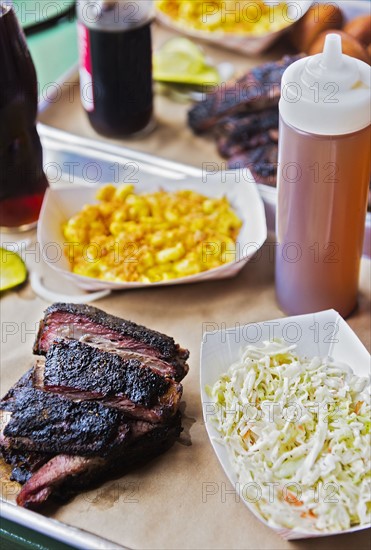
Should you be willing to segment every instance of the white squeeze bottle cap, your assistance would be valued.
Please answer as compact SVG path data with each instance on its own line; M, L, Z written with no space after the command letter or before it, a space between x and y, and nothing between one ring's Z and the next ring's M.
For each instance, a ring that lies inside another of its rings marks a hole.
M286 123L304 132L322 135L342 135L358 131L368 126L371 121L370 93L371 87L371 69L369 65L352 57L343 54L341 38L338 34L328 34L325 43L323 53L304 58L294 63L287 68L282 78L280 103L279 108L281 116Z

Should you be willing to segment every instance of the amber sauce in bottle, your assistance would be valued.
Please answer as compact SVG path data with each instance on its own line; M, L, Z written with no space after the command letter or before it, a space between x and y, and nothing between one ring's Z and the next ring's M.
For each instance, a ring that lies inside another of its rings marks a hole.
M12 9L6 6L0 6L0 165L0 226L5 229L28 229L36 224L39 214L44 194L48 183L42 167L42 150L40 140L36 128L37 104L37 87L36 72L21 29Z
M307 134L299 131L280 120L280 135L282 178L287 192L279 195L278 209L279 213L277 262L276 283L280 290L280 303L284 310L297 314L312 312L335 307L346 317L354 308L357 300L359 270L362 250L371 163L370 151L371 137L370 126L350 135L326 136ZM290 167L293 157L297 166ZM291 298L294 289L296 299Z

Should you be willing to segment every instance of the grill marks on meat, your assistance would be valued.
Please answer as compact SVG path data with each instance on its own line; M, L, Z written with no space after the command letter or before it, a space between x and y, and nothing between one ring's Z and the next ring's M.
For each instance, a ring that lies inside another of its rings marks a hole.
M18 450L37 451L49 453L66 452L76 454L82 452L86 455L107 454L112 448L126 444L130 433L130 423L123 422L123 418L119 411L104 406L96 402L74 402L53 394L33 389L26 388L17 391L16 403L9 421L4 428L3 434L11 447ZM0 401L0 409L3 405Z
M218 149L221 155L227 158L242 152L246 149L250 149L259 146L265 145L273 141L275 136L270 134L269 130L278 128L278 109L271 109L269 110L244 116L226 119L220 123L215 131L218 137Z
M76 341L72 342L59 341L50 347L47 353L44 374L44 386L48 391L58 388L90 392L95 396L124 395L134 402L149 407L155 403L169 388L170 382L147 367L143 367L140 361L136 359L125 360L116 355L102 351Z
M165 378L152 369L137 358L124 358L118 355L104 351L76 341L62 341L54 342L47 352L45 361L37 361L33 374L34 386L39 389L62 394L66 397L85 401L92 400L98 400L105 405L118 409L131 417L154 422L162 422L175 413L178 407L182 394L182 386L169 378Z
M207 95L205 100L193 107L188 114L188 121L191 128L197 133L212 131L217 143L219 153L228 160L227 165L228 169L238 169L249 168L256 182L272 186L276 184L278 152L278 105L282 76L287 67L303 56L286 56L278 62L270 62L254 68L236 82L232 84L222 85L213 92Z
M245 151L232 157L228 162L228 168L235 169L249 168L255 181L262 184L274 186L276 181L278 150L278 144L272 143L264 146L260 146L250 150Z
M206 99L193 107L188 114L189 126L197 133L201 133L210 129L223 118L241 113L245 114L276 106L279 100L282 75L288 66L302 56L285 56L282 60L275 62L269 62L254 68L234 83L218 86L216 91L207 95Z
M180 348L170 337L137 324L108 314L96 308L87 305L58 303L51 306L46 310L44 318L40 323L40 328L34 346L34 354L45 354L54 340L62 337L69 339L77 340L86 334L94 336L101 336L114 343L117 348L130 350L148 356L159 358L171 366L173 378L179 381L185 376L188 371L187 359L189 355L188 351Z
M181 417L178 408L182 393L182 385L178 382L189 370L186 362L189 352L180 348L170 337L109 315L95 308L73 304L55 304L48 309L40 327L34 350L44 356L37 359L35 367L27 372L7 393L0 402L0 454L13 468L10 478L24 484L16 501L20 506L37 507L47 500L51 495L64 498L112 473L122 473L145 462L168 449L181 432ZM56 339L58 331L62 338Z

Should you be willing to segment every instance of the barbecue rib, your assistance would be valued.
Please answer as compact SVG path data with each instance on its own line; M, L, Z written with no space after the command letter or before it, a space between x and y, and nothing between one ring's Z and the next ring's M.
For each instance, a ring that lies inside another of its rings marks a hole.
M220 122L215 129L215 133L217 140L219 153L224 157L228 158L243 152L248 149L252 149L261 146L277 141L278 119L278 109L269 109L269 110L242 116L230 117Z
M281 78L287 67L303 56L298 56L285 56L282 60L275 62L269 62L254 68L234 83L220 85L215 91L208 94L205 100L194 106L188 113L188 123L195 133L202 133L212 128L223 118L241 113L247 114L253 112L277 106L280 96Z
M256 182L271 186L276 184L277 165L278 153L278 145L275 143L271 143L264 146L260 146L250 150L245 151L232 157L228 161L228 168L233 169L239 169L248 168Z
M46 361L38 360L34 368L33 377L33 384L36 388L61 394L72 399L78 399L84 401L95 400L124 412L130 417L138 418L154 422L162 422L175 413L178 407L182 393L182 387L172 379L164 377L137 358L125 358L116 354L104 351L77 341L59 340L50 346L46 355Z
M160 359L162 363L166 365L168 375L179 381L188 373L188 366L186 362L189 355L188 351L180 348L171 337L165 335L134 323L108 314L98 309L88 305L55 303L46 310L44 318L40 323L39 331L33 348L35 354L45 355L54 340L60 338L76 340L87 335L111 341L117 348L129 350L147 357Z
M95 308L73 304L55 304L48 309L40 326L34 349L44 355L36 360L36 365L21 377L0 401L0 451L4 460L12 466L11 479L24 484L17 498L17 504L27 507L38 507L52 495L65 498L113 473L122 473L145 462L169 448L181 432L181 416L178 408L182 393L182 386L178 381L187 373L188 367L186 363L189 353L175 344L172 338L127 321L109 315Z

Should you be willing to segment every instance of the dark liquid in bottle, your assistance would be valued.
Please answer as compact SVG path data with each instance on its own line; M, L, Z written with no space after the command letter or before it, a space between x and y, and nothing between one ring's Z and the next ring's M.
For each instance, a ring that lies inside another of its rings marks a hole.
M133 134L145 128L151 120L153 108L151 42L151 34L150 23L141 27L128 31L113 32L88 29L90 41L93 84L94 110L88 113L91 124L97 132L107 136L118 137Z
M48 183L42 167L42 152L40 140L36 130L37 100L37 85L35 69L22 32L12 10L8 8L0 6L0 226L11 228L18 228L35 223L38 218L44 193Z

